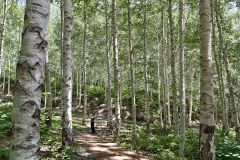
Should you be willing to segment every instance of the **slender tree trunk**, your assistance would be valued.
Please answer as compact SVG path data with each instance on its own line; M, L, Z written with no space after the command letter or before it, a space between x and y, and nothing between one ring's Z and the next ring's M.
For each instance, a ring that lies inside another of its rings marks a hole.
M116 142L119 138L120 134L121 120L120 112L119 95L119 74L118 57L118 50L117 33L116 16L117 7L116 6L116 0L112 0L112 31L113 43L114 61L114 77L115 81L114 83L115 101L115 126L114 141Z
M157 73L158 77L158 107L160 110L160 115L159 113L160 119L160 123L162 127L163 125L162 110L162 109L164 105L164 103L161 107L161 60L160 56L161 58L160 52L160 48L159 33L159 24L157 27L157 40L158 46L157 44L158 50L158 58L157 62L158 70L158 75Z
M179 155L180 157L184 157L185 139L185 89L184 72L184 43L183 26L183 0L179 0L179 46L180 56L179 60L180 78L180 86L179 86L181 111L180 118L180 134Z
M4 95L5 91L5 85L6 75L6 71L4 63L3 64L3 88L2 92Z
M169 18L170 34L170 52L172 56L171 62L172 76L172 82L173 98L173 121L175 128L174 126L175 130L175 134L178 134L179 132L178 115L178 106L176 104L177 97L176 92L176 86L175 69L175 62L174 45L173 25L172 14L172 0L169 0L169 6L168 10Z
M189 69L188 84L188 88L189 94L188 101L189 109L188 122L189 126L191 126L192 120L192 113L193 99L192 100L193 94L193 77L195 70L194 72L194 68L193 64L194 60L191 56L190 60Z
M133 136L135 140L136 136L136 106L135 89L135 81L134 64L134 57L132 43L132 28L131 11L131 0L128 0L128 41L129 45L130 61L130 66L131 82L131 88L132 96L131 94L132 102L132 120L133 126L132 125L133 132Z
M228 128L228 120L227 107L225 101L225 97L223 89L223 85L221 81L221 77L220 73L221 75L220 66L218 60L218 59L216 51L216 40L215 29L215 25L213 25L212 29L212 33L213 41L212 39L213 44L213 48L214 58L216 66L218 79L219 89L222 108L222 114L223 130L229 129ZM213 3L211 3L212 7L211 6L212 10L211 15L212 20L212 24L214 20L213 19Z
M119 94L120 100L120 115L122 115L122 101L123 97L122 99L123 95L123 69L121 66L120 71L120 90Z
M81 108L81 104L82 98L81 100L82 96L82 72L81 71L83 70L80 70L79 77L79 105Z
M238 115L235 104L234 95L233 87L232 84L231 79L231 74L229 65L228 54L226 50L226 46L225 48L224 43L222 32L222 29L220 20L219 15L220 15L219 10L220 5L218 0L215 0L215 4L216 8L215 7L216 17L217 24L219 35L219 48L221 53L222 51L223 55L227 77L228 86L230 97L230 101L233 113L235 129L236 133L236 138L239 143L240 141L240 126L239 122Z
M57 79L56 70L54 73L55 74L54 77L55 79L54 88L55 91L54 96L55 97L54 100L55 98L54 103L55 101L54 106L56 107L57 93Z
M72 61L71 52L71 34L72 30L71 13L71 0L63 0L64 20L63 41L63 72L62 93L63 108L62 123L62 145L64 146L68 146L72 147L73 146L73 142L72 121L72 78L71 59Z
M105 20L106 26L105 24L106 29L105 27L106 37L106 46L107 62L107 77L108 75L107 80L107 96L108 112L108 120L107 125L111 131L113 129L112 114L112 100L111 96L112 98L111 90L112 86L111 79L111 63L110 46L109 41L108 24L108 0L105 0Z
M166 73L165 56L165 47L164 30L164 8L162 8L161 13L161 45L162 43L161 48L162 64L162 73L163 77L162 75L163 93L163 118L164 126L167 127L167 95L166 78L167 74L166 76L167 71ZM162 4L163 4L163 0L162 0Z
M86 35L87 37L86 33L87 35L86 30L87 26L86 13L86 1L84 0L84 26L83 41L83 67L84 71L83 72L84 88L84 111L82 124L85 125L86 125L86 121L87 109L87 72L86 57Z
M50 71L49 64L48 52L47 51L46 56L45 72L45 74L46 88L46 92L48 93L46 105L47 107L48 113L46 121L47 124L50 125L52 124L52 112L51 114L52 110L52 98L51 83Z
M76 90L76 95L77 99L76 97L76 103L78 103L78 97L79 91L78 93L79 85L79 76L78 71L77 69L77 74L76 81L77 85Z
M175 132L178 133L178 114L177 97L176 80L175 65L175 56L174 49L173 32L173 24L171 16L172 17L171 15L170 17L170 26L171 42L171 67L172 83L172 87L173 103L174 114L175 124ZM172 7L169 5L170 6L169 13L172 13L170 12ZM169 2L169 4L171 4L171 0Z
M214 130L215 126L214 121L214 105L213 82L212 65L211 44L211 31L212 27L211 22L211 13L210 0L200 0L200 73L201 71L200 80L200 133L199 142L200 146L199 159L202 160L214 160L217 158L215 157Z
M148 78L147 61L147 53L146 49L147 35L146 29L147 29L146 23L147 23L146 17L147 11L147 0L144 0L144 71L145 87L145 119L147 123L147 127L149 130L150 124L150 120L149 103L149 95Z
M40 148L39 144L40 138L40 107L43 83L43 79L45 60L45 56L47 49L47 43L48 25L50 10L50 1L37 1L29 0L26 2L25 17L24 26L22 37L22 44L19 61L18 60L17 69L16 85L15 89L12 116L12 135L10 141L10 160L39 160L40 158L39 151L40 153Z
M4 41L5 35L6 20L7 16L7 2L8 1L4 0L3 9L3 17L2 28L1 32L0 45L0 78L1 76L1 68L3 56Z
M8 93L6 94L10 95L11 93L10 94L11 90L10 92L11 82L11 55L9 52L8 61Z

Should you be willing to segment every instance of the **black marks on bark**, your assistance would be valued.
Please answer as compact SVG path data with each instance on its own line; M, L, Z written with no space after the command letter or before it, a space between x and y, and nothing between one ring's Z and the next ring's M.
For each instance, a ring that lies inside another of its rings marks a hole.
M206 124L200 124L200 132L206 134L214 134L214 132L215 126L211 126Z
M200 137L199 143L200 141L200 152L199 159L202 160L215 160L215 154L214 149L215 151L214 140L214 130L215 126L211 126L206 124L200 124L200 135L199 139ZM200 140L203 139L205 140Z
M32 118L37 119L41 118L40 117L40 109L38 108L36 108L34 114L33 113Z

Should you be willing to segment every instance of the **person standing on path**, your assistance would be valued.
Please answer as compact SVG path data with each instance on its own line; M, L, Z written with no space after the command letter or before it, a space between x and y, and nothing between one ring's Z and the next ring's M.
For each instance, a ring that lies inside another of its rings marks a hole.
M91 120L91 127L92 133L95 133L94 121L95 117L93 113L92 115Z

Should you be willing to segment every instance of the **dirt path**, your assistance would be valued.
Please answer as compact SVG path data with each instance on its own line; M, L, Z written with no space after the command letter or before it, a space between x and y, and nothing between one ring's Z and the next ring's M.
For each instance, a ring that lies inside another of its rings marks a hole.
M87 153L81 153L81 157L83 157L79 159L101 160L150 160L148 157L140 155L139 154L132 151L130 151L123 147L119 146L115 143L113 143L100 139L97 134L93 134L88 130L75 130L75 141L79 144L84 147L85 145ZM75 158L75 160L77 160L80 158Z

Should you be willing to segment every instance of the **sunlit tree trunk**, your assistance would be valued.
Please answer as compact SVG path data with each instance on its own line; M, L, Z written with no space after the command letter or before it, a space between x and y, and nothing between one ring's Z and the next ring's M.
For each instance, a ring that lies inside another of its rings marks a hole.
M40 139L40 108L42 91L45 60L45 56L47 49L47 43L48 25L50 10L50 1L44 0L37 1L35 0L26 0L25 16L24 23L24 27L22 35L22 43L20 55L19 60L17 66L17 74L15 88L12 116L12 135L10 141L10 160L39 160L40 158L39 151L40 153L40 147L39 143Z
M129 45L130 61L130 66L131 82L131 88L132 96L131 94L132 102L132 119L133 127L132 125L133 133L133 137L136 138L136 106L135 89L135 82L134 65L134 57L132 43L132 28L131 11L131 0L128 0L128 41Z
M179 61L180 82L179 84L180 100L181 111L180 118L180 134L179 155L180 157L184 157L185 139L185 89L184 72L184 43L183 26L183 0L179 0L179 52L180 56Z
M47 117L46 122L48 125L51 125L52 121L52 99L51 84L51 80L50 73L49 62L48 53L47 51L46 56L45 72L45 75L46 87L46 91L48 94L46 104L48 113Z
M86 13L86 1L84 0L84 9L83 13L84 19L84 25L83 40L83 73L84 89L84 108L83 119L82 124L85 125L86 125L87 108L87 72L86 57L86 37L87 35L86 30L87 26Z
M112 0L112 31L113 43L114 61L114 83L115 101L115 124L114 139L115 143L119 138L120 134L121 120L120 111L119 94L119 74L118 57L118 50L117 33L116 16L117 7L116 6L116 0Z
M78 98L79 90L78 92L79 86L79 76L78 71L77 69L77 73L76 77L77 75L76 80L77 85L76 88L76 95L77 99L76 97L76 103L78 103Z
M200 0L200 108L200 131L199 142L200 146L199 157L200 160L214 160L216 159L215 155L214 130L215 126L214 121L214 106L213 83L212 63L211 46L211 32L212 28L211 21L211 13L210 0Z
M240 127L237 110L236 109L234 97L234 93L231 79L231 74L229 65L228 54L226 50L226 46L225 48L224 43L223 37L221 24L219 16L220 15L219 10L220 5L218 0L215 0L215 4L216 8L215 7L216 17L217 24L219 36L219 46L220 52L224 53L223 54L224 62L227 75L227 80L230 97L230 101L233 113L235 129L236 133L236 138L239 143L240 141Z
M112 114L112 100L111 96L112 98L111 90L112 86L111 79L112 75L111 74L111 63L110 46L109 41L108 24L108 0L105 0L105 20L106 26L105 24L106 29L105 27L106 37L106 46L107 62L107 97L108 113L108 121L107 125L111 131L113 129Z
M0 45L0 78L1 76L1 70L3 55L4 42L5 34L6 21L7 13L7 1L5 0L3 2L3 17L2 21L3 19L1 32Z
M147 123L147 128L149 128L150 124L150 120L149 103L149 94L148 77L147 60L147 52L146 47L147 39L146 41L147 37L147 31L146 33L147 25L146 27L147 23L146 15L147 13L147 0L144 0L144 71L145 87L145 119Z
M71 52L71 34L72 30L71 13L71 0L63 0L64 19L63 42L63 70L62 99L63 103L62 128L62 145L65 146L73 146L73 141L72 122L72 78L71 59L72 61Z

